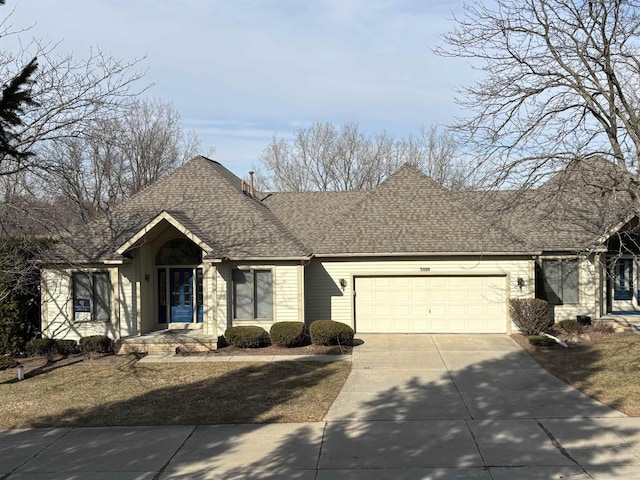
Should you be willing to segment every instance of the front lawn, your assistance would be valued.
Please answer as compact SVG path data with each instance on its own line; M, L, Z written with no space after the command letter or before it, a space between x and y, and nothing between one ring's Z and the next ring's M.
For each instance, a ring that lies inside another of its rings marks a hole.
M26 380L16 381L16 368L0 371L0 429L40 427L138 425L149 425L290 422L309 422L321 420L339 392L350 371L350 362L292 362L254 363L235 362L213 363L195 362L154 364L138 363L133 357L112 357L85 361L78 357L44 365L45 361L26 369Z
M545 369L572 386L603 403L617 409L630 416L640 416L640 336L632 333L620 333L606 336L565 349L561 346L549 347L533 347L526 345L526 339L522 337L516 339Z

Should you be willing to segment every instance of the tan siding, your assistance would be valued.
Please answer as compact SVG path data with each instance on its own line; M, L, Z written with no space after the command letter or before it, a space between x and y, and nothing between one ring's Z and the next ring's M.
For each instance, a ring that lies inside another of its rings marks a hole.
M298 281L299 277L299 264L292 262L275 264L264 262L259 263L241 264L249 268L271 269L273 273L273 298L274 317L272 321L232 321L232 294L231 271L238 263L229 264L219 267L220 274L218 278L218 308L217 312L218 330L218 335L222 335L228 326L235 325L260 325L268 331L274 322L289 321L300 321L301 317L299 313L301 288Z
M353 326L353 277L363 275L440 275L444 274L461 275L501 274L506 276L509 283L507 298L519 298L532 297L534 293L534 281L530 270L531 259L493 258L442 258L431 257L402 260L396 259L382 259L315 260L307 267L305 279L307 293L305 298L307 323L320 319L330 319L342 322ZM521 290L517 283L518 276L525 280L525 285ZM345 279L348 283L343 291L339 284L340 279Z
M229 287L231 275L229 265L222 265L217 268L216 277L216 289L217 303L215 315L216 319L217 335L223 335L230 324L229 319L231 318L230 301L231 292Z
M120 333L122 337L137 335L136 300L136 278L134 264L127 264L120 267L119 283L118 288L120 324Z
M274 321L280 322L283 321L301 321L298 310L299 300L298 277L298 266L294 264L292 265L277 265L274 269L274 295L275 299L274 306Z
M599 316L597 309L598 298L598 287L599 283L598 276L598 267L593 256L586 259L584 258L580 259L579 268L579 289L578 304L557 305L553 307L554 318L555 322L568 319L575 320L577 315L588 315L595 318Z
M95 335L107 335L112 338L116 339L113 305L111 314L112 322L73 322L72 293L72 269L54 268L43 269L42 273L46 287L42 292L42 301L48 304L46 311L47 316L43 321L43 336L51 338L66 339L78 339L84 336ZM94 270L107 271L111 269L97 268Z

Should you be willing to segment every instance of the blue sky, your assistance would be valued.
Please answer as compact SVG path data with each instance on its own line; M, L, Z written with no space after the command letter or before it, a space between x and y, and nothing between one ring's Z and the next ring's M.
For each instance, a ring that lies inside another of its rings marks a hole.
M452 28L452 12L462 9L462 0L187 0L176 1L108 0L7 0L1 14L14 10L11 21L15 28L34 26L22 35L59 43L55 51L84 57L90 47L99 47L104 53L125 61L147 56L141 65L148 70L145 79L155 85L144 94L172 102L182 117L185 128L196 130L204 146L216 148L215 159L243 177L275 134L287 138L296 130L317 121L335 123L357 122L365 133L385 130L397 137L417 132L421 125L448 124L459 111L454 102L454 88L472 76L472 71L463 61L437 57L430 50L440 42L439 35Z

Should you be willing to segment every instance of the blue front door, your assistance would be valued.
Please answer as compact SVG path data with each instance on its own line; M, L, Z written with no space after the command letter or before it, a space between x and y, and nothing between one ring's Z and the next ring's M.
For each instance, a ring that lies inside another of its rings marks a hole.
M614 300L632 300L634 295L633 274L633 259L618 259L615 265L614 290Z
M193 269L189 268L172 268L169 270L170 278L170 296L171 314L170 318L171 322L189 323L193 321Z

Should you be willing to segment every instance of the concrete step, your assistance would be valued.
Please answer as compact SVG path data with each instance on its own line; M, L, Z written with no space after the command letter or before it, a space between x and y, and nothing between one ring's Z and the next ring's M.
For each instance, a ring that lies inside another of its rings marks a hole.
M117 341L115 347L115 354L129 354L133 353L153 355L169 355L197 353L204 353L217 350L217 337L204 335L202 331L194 330L164 330L137 336L124 338Z

